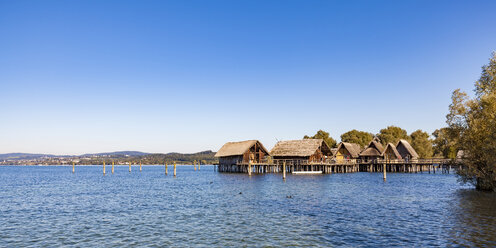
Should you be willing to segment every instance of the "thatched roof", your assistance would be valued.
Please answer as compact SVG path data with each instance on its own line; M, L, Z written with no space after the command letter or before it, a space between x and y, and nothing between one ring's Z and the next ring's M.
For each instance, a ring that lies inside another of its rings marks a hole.
M385 151L391 150L396 157L397 159L401 159L401 156L394 145L392 143L388 143L385 148L383 153L381 154L383 155L387 152Z
M279 141L274 147L271 151L270 154L274 157L278 156L283 157L308 157L314 154L320 148L323 154L329 156L333 155L329 147L323 139L304 139L302 140L297 140Z
M247 151L253 146L258 143L259 147L267 154L269 154L267 150L258 140L246 140L248 141L232 142L228 142L222 146L216 154L215 157L219 157L236 156L242 155Z
M374 146L381 154L384 152L384 148L381 143L375 140L374 140L369 144L369 148L370 147Z
M372 140L366 148L366 149L361 152L360 155L361 156L382 156L384 149L381 143L380 143L375 139L373 140Z
M360 156L381 156L381 153L376 149L371 147L367 147L365 150L360 153Z
M400 149L397 149L401 146L404 147L407 152L408 152L412 159L417 159L419 157L415 150L414 149L409 143L409 142L403 139L401 139L396 146L396 148L399 152Z
M342 148L343 147L349 152L352 158L358 158L359 154L360 154L361 148L359 144L345 142L341 142L338 146L338 150Z

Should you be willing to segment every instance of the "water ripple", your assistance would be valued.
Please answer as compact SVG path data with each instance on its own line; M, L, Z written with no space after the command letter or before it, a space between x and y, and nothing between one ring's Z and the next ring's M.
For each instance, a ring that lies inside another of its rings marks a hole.
M178 177L165 176L161 166L143 166L143 172L128 173L126 166L117 166L115 174L102 176L100 167L77 167L77 174L72 174L69 167L0 167L0 247L51 247L55 246L82 247L102 246L109 247L137 246L144 247L183 246L246 246L251 247L294 246L330 247L334 246L361 247L394 246L406 247L417 246L467 246L496 247L496 195L489 193L481 193L459 185L453 175L433 174L389 174L387 183L382 181L382 175L377 173L363 173L310 176L288 176L286 181L281 180L281 175L258 175L222 174L214 172L211 166L202 166L202 172L195 172L191 166L178 166Z

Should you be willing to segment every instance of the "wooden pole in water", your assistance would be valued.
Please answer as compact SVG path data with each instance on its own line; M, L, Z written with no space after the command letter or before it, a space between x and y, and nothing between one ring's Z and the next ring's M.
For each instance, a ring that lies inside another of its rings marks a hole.
M72 165L72 173L75 173L75 162L73 162Z
M168 175L168 166L166 161L165 164L165 175Z
M112 164L111 173L114 174L114 161L112 161Z
M175 178L176 176L176 163L174 160L174 171L173 174Z
M287 179L286 178L286 163L287 162L283 161L283 180Z
M105 166L105 160L103 163L103 175L107 174L106 173Z
M131 173L131 168L132 162L129 162L129 173Z
M195 159L193 163L194 167L194 171L196 171L196 161Z
M200 159L198 162L198 171L200 171L201 161Z
M248 164L248 175L251 176L252 172L251 166L252 164L251 159Z
M386 181L386 164L383 164L383 180Z
M140 159L140 168L139 169L141 173L142 170L142 163Z

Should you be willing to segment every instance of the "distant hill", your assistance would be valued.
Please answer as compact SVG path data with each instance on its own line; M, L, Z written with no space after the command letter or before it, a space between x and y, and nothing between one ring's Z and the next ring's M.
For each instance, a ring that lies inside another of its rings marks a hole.
M76 155L62 155L42 154L16 153L0 154L0 164L49 164L54 165L67 163L67 161L76 160L80 164L98 164L104 161L109 162L124 163L133 162L131 163L157 164L170 163L175 162L181 164L190 164L196 161L200 161L204 164L211 164L219 161L214 157L215 152L209 150L200 152L183 154L175 152L165 154L163 153L147 153L136 151L124 151Z
M211 151L212 150L202 151L202 152L186 154L178 153L156 154L151 154L140 157L142 160L152 164L162 163L165 161L171 161L169 162L175 161L178 163L190 163L194 161L202 161L206 163L212 163L218 161L214 158L215 152Z
M151 153L147 153L136 151L118 151L116 152L99 153L89 154L84 154L79 156L81 157L100 156L110 156L114 157L125 156L142 156L150 154Z
M44 154L40 154L22 153L9 153L5 154L0 154L0 160L12 160L31 159L37 159L45 157L53 157L56 155Z

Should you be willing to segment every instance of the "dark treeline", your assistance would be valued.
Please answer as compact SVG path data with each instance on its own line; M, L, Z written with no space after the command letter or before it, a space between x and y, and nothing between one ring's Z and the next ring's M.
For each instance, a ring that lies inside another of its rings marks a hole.
M101 164L104 162L108 164L113 162L117 164L126 164L130 162L134 164L139 164L140 162L147 165L158 164L171 163L175 162L178 164L191 164L195 161L200 162L203 164L210 164L217 163L218 160L214 158L215 152L209 151L200 152L189 154L176 153L160 154L148 154L140 156L113 156L93 158L81 160L77 164L88 165Z

